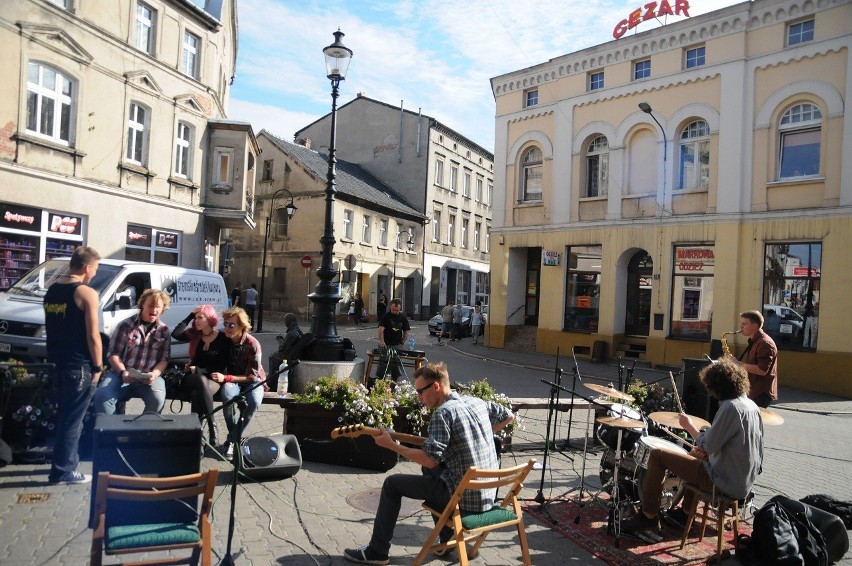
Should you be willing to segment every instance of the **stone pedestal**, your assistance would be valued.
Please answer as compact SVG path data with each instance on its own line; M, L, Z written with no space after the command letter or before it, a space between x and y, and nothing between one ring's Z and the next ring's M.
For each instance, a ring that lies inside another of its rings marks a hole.
M353 361L302 361L289 371L289 392L303 394L307 384L321 377L334 375L339 379L350 379L359 383L363 383L365 368L365 360L356 357Z

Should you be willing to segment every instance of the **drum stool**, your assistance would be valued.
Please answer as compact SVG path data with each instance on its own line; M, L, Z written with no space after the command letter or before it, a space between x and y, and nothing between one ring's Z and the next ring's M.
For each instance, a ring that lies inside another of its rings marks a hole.
M704 491L694 484L686 482L683 487L685 493L689 490L693 495L691 506L688 512L688 518L683 533L680 548L683 549L696 516L698 504L703 503L702 525L699 542L703 540L707 524L708 514L712 505L716 516L717 542L717 562L721 560L725 518L730 509L734 533L735 552L738 550L738 523L739 505L738 500L727 495L715 489L711 492Z

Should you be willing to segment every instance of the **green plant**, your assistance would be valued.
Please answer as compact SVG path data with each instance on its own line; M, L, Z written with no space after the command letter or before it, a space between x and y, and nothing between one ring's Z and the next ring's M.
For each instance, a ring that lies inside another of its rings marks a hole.
M459 388L462 390L463 394L476 397L486 401L491 401L510 409L511 411L511 401L508 396L502 393L498 393L486 379L481 379L459 384ZM500 431L499 436L504 439L509 436L516 430L524 426L518 414L504 429Z
M22 362L10 358L5 369L11 377L11 386L20 390L29 391L25 400L10 414L10 418L23 426L26 443L31 445L37 438L48 436L54 430L58 408L58 404L54 399L53 392L50 387L49 373L45 370L30 373Z

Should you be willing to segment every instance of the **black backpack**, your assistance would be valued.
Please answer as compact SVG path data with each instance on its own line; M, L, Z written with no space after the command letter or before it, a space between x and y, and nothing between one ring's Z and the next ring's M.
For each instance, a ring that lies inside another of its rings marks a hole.
M852 529L852 502L838 500L828 495L822 494L817 494L804 497L799 501L838 516L840 518L847 529Z
M805 566L826 566L828 562L825 540L819 530L807 517L801 508L801 503L777 494L755 513L752 534L748 545L750 553L762 564Z

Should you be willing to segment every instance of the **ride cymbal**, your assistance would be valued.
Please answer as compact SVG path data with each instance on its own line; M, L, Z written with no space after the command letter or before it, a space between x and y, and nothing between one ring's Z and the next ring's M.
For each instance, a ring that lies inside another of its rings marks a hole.
M679 418L679 413L675 412L653 412L648 415L648 418L659 425L682 430L684 428L680 425ZM711 423L697 416L689 415L697 429L701 430L704 428L710 427Z
M583 385L587 388L600 394L630 402L635 401L634 397L626 393L621 392L614 388L595 384L584 383Z

